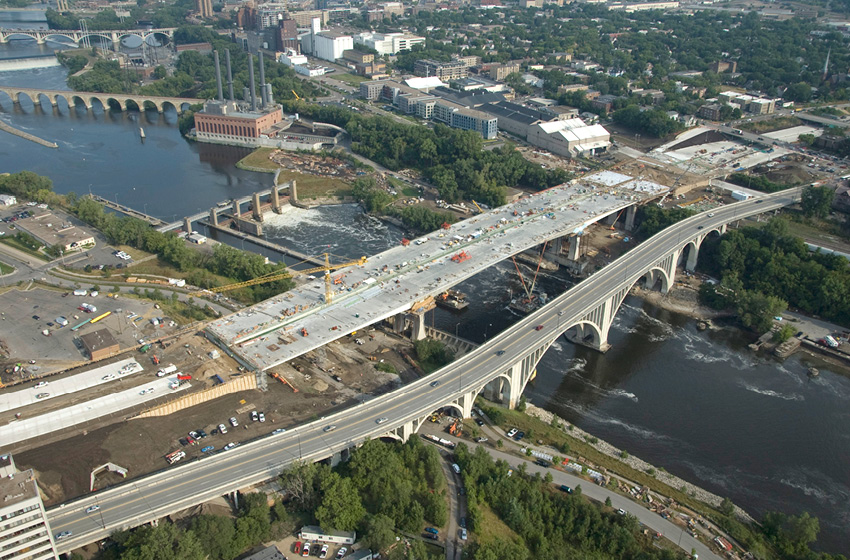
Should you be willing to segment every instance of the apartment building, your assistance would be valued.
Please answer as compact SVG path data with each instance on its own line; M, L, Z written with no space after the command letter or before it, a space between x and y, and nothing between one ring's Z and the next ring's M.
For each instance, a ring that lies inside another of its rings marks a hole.
M16 469L12 456L8 454L0 457L0 493L3 497L0 507L0 557L4 560L58 560L52 533L48 523L33 471L29 470L21 472Z

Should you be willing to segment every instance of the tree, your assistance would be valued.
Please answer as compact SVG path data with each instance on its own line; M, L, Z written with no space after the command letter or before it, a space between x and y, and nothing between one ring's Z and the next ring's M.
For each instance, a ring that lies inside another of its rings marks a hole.
M800 134L797 141L805 146L809 146L813 145L816 137L812 134Z
M813 186L808 186L803 191L801 197L801 206L804 214L808 217L826 218L830 212L835 193L833 189L826 186L819 187Z
M767 296L759 292L751 290L746 290L738 296L737 312L744 326L750 327L761 333L768 331L773 323L774 317L778 316L787 309L787 303L778 297L771 296Z
M240 551L235 548L235 527L233 521L225 517L212 515L201 515L192 519L189 529L197 538L199 542L204 543L204 549L209 555L209 560L229 560L237 555Z
M156 527L149 526L138 528L131 533L123 543L122 550L118 560L204 560L206 556L196 536L192 533L183 533L173 524L169 522L160 522Z
M328 530L350 531L354 529L366 513L359 495L350 478L342 478L337 472L331 472L321 483L322 500L315 512L316 518L322 528Z
M376 552L383 551L395 541L395 523L391 518L383 514L379 513L372 516L368 516L363 524L362 532L365 545L369 548Z

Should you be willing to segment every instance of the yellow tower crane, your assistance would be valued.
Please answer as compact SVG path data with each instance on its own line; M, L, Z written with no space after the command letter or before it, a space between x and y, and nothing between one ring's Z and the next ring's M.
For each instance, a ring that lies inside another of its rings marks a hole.
M325 303L331 303L333 298L333 281L331 277L331 271L355 265L364 265L367 261L365 255L359 259L336 264L331 264L329 260L329 253L323 253L325 260L325 265L297 271L287 269L285 272L271 274L245 281L207 289L197 293L190 294L190 296L200 296L207 292L216 293L224 292L292 277L319 272L325 272Z

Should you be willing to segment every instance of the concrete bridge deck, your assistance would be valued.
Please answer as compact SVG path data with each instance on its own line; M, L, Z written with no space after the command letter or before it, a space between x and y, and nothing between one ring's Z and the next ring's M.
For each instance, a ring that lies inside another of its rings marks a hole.
M0 91L9 96L14 103L19 104L22 96L28 97L34 104L38 104L41 97L46 97L53 106L57 106L60 99L64 99L69 107L75 106L78 102L90 109L95 101L100 102L104 109L115 108L125 111L132 108L131 103L141 110L151 107L161 113L169 106L174 108L178 114L183 112L188 106L203 103L204 99L169 97L115 93L106 93L19 87L0 86Z
M667 191L667 187L607 171L598 175L607 181L593 183L593 178L553 188L458 223L449 228L412 241L408 247L399 246L372 257L367 265L348 268L333 274L344 277L330 306L324 303L324 283L321 279L216 321L207 327L207 334L246 366L253 369L266 370L366 326L409 310L415 302L440 293L500 261L550 240L580 231L590 224ZM458 263L452 259L462 253L469 258Z

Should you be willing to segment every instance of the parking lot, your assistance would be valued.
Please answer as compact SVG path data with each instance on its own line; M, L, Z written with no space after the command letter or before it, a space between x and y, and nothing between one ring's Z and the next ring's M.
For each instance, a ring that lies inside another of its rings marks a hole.
M0 296L0 350L9 357L7 362L12 364L37 359L36 367L28 366L13 378L3 374L3 383L31 378L88 360L78 342L79 336L104 328L108 329L123 348L136 345L138 340L149 336L166 334L175 329L169 322L154 328L149 319L161 315L161 311L154 308L154 303L129 297L108 298L104 292L95 297L71 295L71 292L64 292L43 288L35 288L27 291L11 290ZM94 325L88 324L73 332L71 328L86 320L98 316L108 311L113 313ZM96 311L88 314L78 308L84 303L94 306ZM69 323L63 327L56 322L59 317L65 317ZM43 335L46 330L50 336Z

